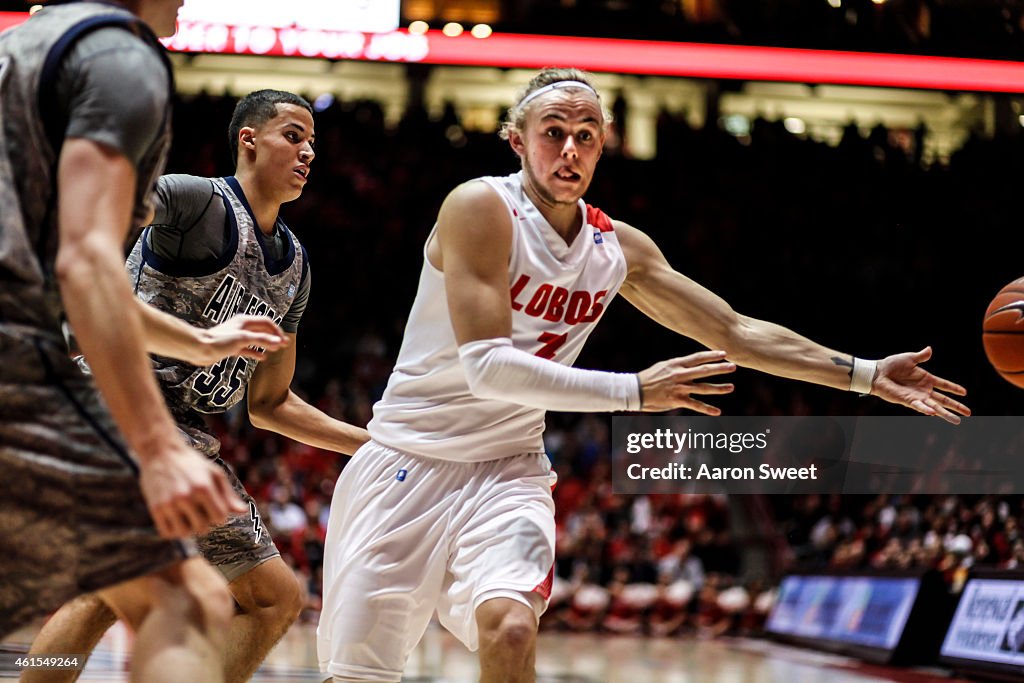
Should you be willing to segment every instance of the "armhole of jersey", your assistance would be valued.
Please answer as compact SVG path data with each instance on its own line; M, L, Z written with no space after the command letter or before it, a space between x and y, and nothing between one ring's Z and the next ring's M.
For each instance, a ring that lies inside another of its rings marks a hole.
M56 83L59 69L65 57L78 40L93 31L103 27L118 26L130 31L131 20L115 15L100 15L90 17L71 26L53 45L47 53L40 74L37 92L37 107L45 134L55 155L61 147L64 134L61 122L63 118L57 103Z
M59 69L65 57L78 40L95 30L107 27L119 27L133 34L154 48L164 66L168 83L168 96L166 109L163 113L161 128L167 128L170 112L170 105L175 93L175 85L173 68L164 48L152 31L140 20L132 16L112 14L102 14L88 17L69 27L50 48L44 60L37 85L36 104L44 136L51 148L54 157L50 180L54 197L57 193L57 177L59 158L67 123L58 106L56 85ZM41 231L39 242L35 246L35 252L40 264L44 263L45 231ZM49 204L43 223L47 224L51 219L56 203Z
M520 237L519 232L519 219L518 210L512 197L501 183L502 179L489 177L481 178L503 201L508 209L512 232L512 237L509 260L509 265L516 262L518 256Z
M512 242L509 263L513 263L517 254L519 239L517 225L517 211L511 198L500 185L500 180L488 176L476 179L485 183L501 198L509 210L512 229ZM438 226L436 220L424 243L423 250L424 262L431 272L440 275L444 273L432 263L429 257L428 252L431 241L436 238Z
M168 106L173 97L175 89L172 67L164 49L149 29L139 20L133 17L113 14L104 14L89 17L71 26L47 52L40 75L37 92L37 105L44 132L55 155L62 145L66 123L61 125L63 117L57 102L56 82L59 70L64 58L79 39L96 30L108 27L119 27L135 35L155 49L165 68L168 81ZM164 112L164 124L169 113Z
M142 242L141 248L143 262L148 266L161 273L170 277L201 277L213 275L227 267L234 259L238 250L239 234L236 217L229 200L218 189L213 183L213 194L220 196L225 208L227 228L230 232L227 246L224 252L218 259L194 264L181 264L169 259L162 258L151 249L148 242L150 227L145 230L140 238Z
M296 248L297 240L282 219L278 218L278 228L284 237L287 248L286 252L280 260L274 261L272 263L268 261L268 252L266 246L266 238L257 227L253 227L253 235L259 242L262 251L263 249L264 261L268 274L275 276L281 275L291 267L298 253Z
M65 57L79 39L99 28L115 26L136 34L139 23L131 17L112 14L105 14L88 17L69 27L50 48L45 56L37 84L36 105L44 136L53 154L53 161L50 170L50 183L53 198L57 196L57 178L61 147L63 143L67 122L58 105L56 87L59 69ZM41 231L34 247L35 254L40 264L46 263L46 231ZM56 202L51 202L47 206L42 225L49 224L56 209ZM170 74L169 62L164 62Z
M432 263L429 257L428 251L432 240L436 238L438 226L436 220L424 243L422 251L423 253L424 262L429 271L439 276L443 276L443 272Z
M216 183L211 180L212 192L220 197L224 207L226 220L226 227L229 232L228 241L228 245L224 255L217 261L220 265L220 269L227 266L234 258L238 250L240 238L239 229L236 216L232 205L229 199L221 190Z

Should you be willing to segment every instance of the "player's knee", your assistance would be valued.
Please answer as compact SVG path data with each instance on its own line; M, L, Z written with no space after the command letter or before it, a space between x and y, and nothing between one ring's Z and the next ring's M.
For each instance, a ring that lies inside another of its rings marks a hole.
M282 582L277 587L277 594L274 606L274 610L280 622L287 627L298 618L306 602L306 592L301 582L293 574L291 579Z
M286 627L295 621L305 604L306 596L303 586L292 570L281 562L281 566L256 575L259 569L232 584L232 590L241 607L244 612L256 615L261 619L281 623Z
M482 646L496 649L500 652L522 654L528 653L534 645L537 631L536 619L524 609L512 609L499 613L490 615L491 617L480 624Z
M535 624L513 619L503 621L498 630L492 635L495 646L507 652L523 653L528 652L534 643L536 634Z

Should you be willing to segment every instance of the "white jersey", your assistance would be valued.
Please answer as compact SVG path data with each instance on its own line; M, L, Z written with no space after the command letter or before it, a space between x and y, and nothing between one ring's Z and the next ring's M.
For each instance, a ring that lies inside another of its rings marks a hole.
M425 250L423 269L397 361L382 398L376 405L368 430L375 441L397 450L438 459L467 462L488 461L525 453L543 452L544 410L513 403L475 397L469 389L449 315L443 273L431 264ZM512 342L515 348L566 365L572 365L597 322L621 286L627 272L626 261L609 217L579 200L583 224L571 245L566 244L524 193L521 172L510 176L480 178L497 192L508 206L513 226L509 279L512 314Z

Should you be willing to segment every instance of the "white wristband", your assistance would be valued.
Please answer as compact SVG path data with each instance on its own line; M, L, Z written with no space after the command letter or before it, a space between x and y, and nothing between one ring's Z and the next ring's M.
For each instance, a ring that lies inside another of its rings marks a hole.
M866 360L854 357L850 391L865 395L870 394L877 367L877 361Z

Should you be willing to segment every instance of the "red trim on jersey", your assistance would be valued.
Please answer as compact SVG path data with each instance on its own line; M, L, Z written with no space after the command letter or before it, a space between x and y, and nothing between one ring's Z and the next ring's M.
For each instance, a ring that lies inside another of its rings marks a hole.
M604 212L597 208L588 204L586 205L587 213L586 215L588 224L597 228L602 232L610 232L614 231L613 225L611 220Z
M537 585L532 592L538 593L544 600L550 599L553 581L554 564L552 566L547 576L544 581Z

